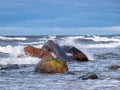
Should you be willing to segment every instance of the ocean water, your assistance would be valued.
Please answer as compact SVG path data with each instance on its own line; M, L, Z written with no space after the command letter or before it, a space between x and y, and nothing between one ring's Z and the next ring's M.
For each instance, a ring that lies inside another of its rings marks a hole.
M0 36L0 68L4 66L4 65L13 64L17 64L19 65L19 69L5 70L0 70L0 90L115 90L120 90L120 69L115 70L111 70L107 67L113 64L117 64L120 65L120 37L119 35L99 36L94 36L88 35L90 36ZM54 74L37 74L33 71L36 65L40 60L40 59L28 56L27 57L24 53L23 48L28 45L31 45L35 47L41 48L45 42L49 41L47 40L52 40L60 45L60 46L65 45L71 45L76 47L87 55L90 61L88 62L67 62L68 67L70 72L75 73L73 74L66 74L68 73L62 74L58 74L60 73ZM100 79L94 80L82 80L77 78L90 72L92 72L96 73L99 78Z

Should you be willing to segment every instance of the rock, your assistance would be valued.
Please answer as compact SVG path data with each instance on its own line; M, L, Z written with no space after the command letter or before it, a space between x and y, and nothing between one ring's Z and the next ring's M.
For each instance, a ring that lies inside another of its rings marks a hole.
M108 67L110 69L116 69L120 68L120 65L114 64Z
M53 57L47 50L36 48L31 46L28 46L24 47L24 50L26 54L28 54L33 57L44 58L53 58Z
M98 79L98 76L94 73L89 73L85 75L84 75L78 78L83 80L94 79Z
M5 65L0 68L0 70L8 70L15 69L19 69L19 65L15 64L11 64L9 65Z
M47 42L43 45L42 49L46 49L47 50L55 55L55 58L66 61L72 61L70 57L68 57L64 51L63 51L59 45L55 43L51 40L47 40L49 41Z
M73 46L69 46L66 45L62 46L62 49L67 53L69 53L71 58L78 61L88 61L88 57L82 52Z
M40 73L64 73L68 71L68 68L66 62L62 60L51 59L49 60L43 60L39 62L35 68L35 70L33 71Z

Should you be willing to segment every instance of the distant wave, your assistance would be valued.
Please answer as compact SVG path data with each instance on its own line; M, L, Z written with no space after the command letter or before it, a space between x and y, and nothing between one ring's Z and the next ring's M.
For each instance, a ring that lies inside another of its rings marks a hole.
M86 48L115 48L120 47L120 43L107 43L109 44L105 43L107 44L93 44L83 46Z
M23 40L21 41L28 40L24 37L8 37L0 36L0 40Z
M28 36L16 37L10 36L12 37L5 36L7 37L0 36L1 43L3 43L0 47L0 54L1 52L0 59L0 64L35 64L40 60L37 58L33 58L28 56L22 57L24 58L20 58L17 56L24 55L25 55L24 48L25 46L30 45L35 46L33 47L41 48L46 41L48 40L52 40L57 43L61 46L65 45L69 45L74 46L85 53L88 57L91 60L95 60L95 58L94 54L96 54L97 52L98 59L101 54L99 55L98 51L102 53L103 50L106 50L105 53L109 53L107 55L112 52L112 53L115 52L115 53L118 52L119 51L112 51L114 50L118 50L119 47L120 49L120 36L118 35L116 35L112 36L45 36L47 37L41 36L43 37L39 36L35 37L34 36L30 37ZM17 41L8 41L6 40L19 40ZM112 57L118 58L118 56L115 56L115 54ZM24 41L21 41L22 40ZM111 59L111 56L110 57Z
M72 45L80 49L91 48L113 48L120 47L120 36L114 36L116 37L109 36L111 37L99 36L71 36L67 37L63 40L60 42L59 41L60 45ZM76 41L77 39L78 41L77 42L79 43L76 43ZM87 42L83 44L82 42Z
M82 37L85 39L90 39L96 42L106 41L105 42L111 41L120 42L120 39L116 38L111 37L113 38L111 38L98 36L95 36L91 37Z
M107 42L112 41L116 42L120 42L120 37L111 37L97 36L72 36L68 38L71 39L75 39L73 40L77 39L90 40L97 42L103 42L101 41Z

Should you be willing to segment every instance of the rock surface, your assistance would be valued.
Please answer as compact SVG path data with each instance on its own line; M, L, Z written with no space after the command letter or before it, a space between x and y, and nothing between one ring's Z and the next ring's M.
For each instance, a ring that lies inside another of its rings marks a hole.
M51 40L47 40L49 41L47 42L43 45L42 49L46 49L47 50L55 55L55 58L60 59L66 61L71 61L71 58L66 55L66 54L59 45L55 43Z
M69 46L66 45L62 46L62 49L67 53L71 54L70 57L75 60L80 61L88 61L88 57L82 52L78 49L73 46Z
M35 68L35 70L33 71L40 73L64 73L68 71L68 68L66 62L62 60L51 59L49 60L43 60L39 62Z
M47 50L36 48L31 46L28 46L24 47L24 49L25 53L33 57L44 58L53 58L53 57Z

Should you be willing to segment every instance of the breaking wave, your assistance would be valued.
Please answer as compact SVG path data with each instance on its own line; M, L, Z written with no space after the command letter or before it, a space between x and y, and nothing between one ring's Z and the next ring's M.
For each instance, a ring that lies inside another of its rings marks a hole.
M23 40L21 41L28 40L24 37L8 37L0 36L0 40Z
M21 58L17 56L24 55L25 55L24 52L23 48L27 45L31 45L40 49L47 40L52 40L59 44L61 46L65 45L69 45L74 46L86 54L90 60L95 60L95 56L97 52L97 56L101 56L101 54L104 48L105 53L118 53L118 55L120 55L118 50L120 47L120 36L36 36L38 37L33 36L27 37L29 36L21 37L11 37L5 36L7 37L0 36L0 39L4 41L0 42L2 43L0 46L0 64L36 64L40 59L27 56ZM18 40L13 43L12 41L8 42L7 40ZM111 56L114 57L114 56L115 55ZM99 57L98 58L99 60Z

